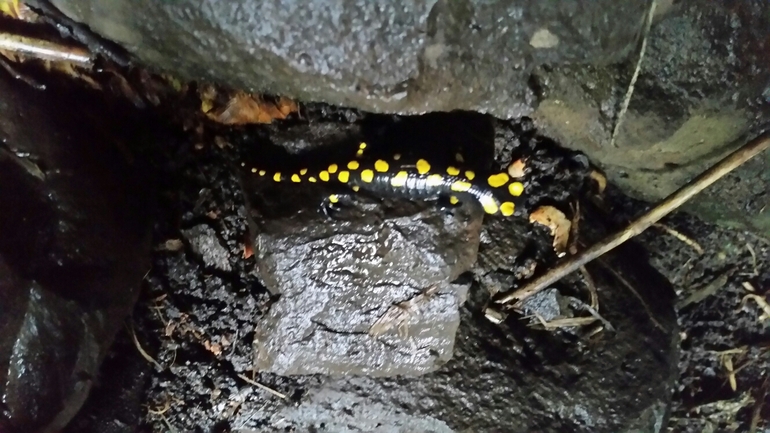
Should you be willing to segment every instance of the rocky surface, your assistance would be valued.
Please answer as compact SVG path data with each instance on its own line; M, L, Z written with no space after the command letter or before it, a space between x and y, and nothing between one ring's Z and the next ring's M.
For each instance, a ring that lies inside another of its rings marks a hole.
M256 371L277 347L291 347L271 333L288 316L277 311L298 311L286 296L285 287L305 305L318 307L317 298L284 280L269 265L273 247L292 238L291 227L258 220L265 209L243 199L244 184L229 153L197 142L165 147L159 165L165 195L146 298L137 310L138 342L157 366L146 398L137 397L150 363L113 390L101 387L71 431L128 432L142 418L138 401L149 403L143 428L351 430L392 429L416 423L428 430L524 428L582 431L662 430L675 349L669 299L649 268L609 258L588 271L596 283L601 318L592 327L531 329L540 321L520 322L515 315L497 327L480 317L488 294L504 290L554 260L545 230L526 224L501 225L488 218L480 230L478 264L458 282L470 285L470 301L458 309L465 294L443 292L442 317L452 319L442 334L441 354L410 372L434 371L414 379L388 377L393 372L369 368L374 378L309 375L284 376ZM767 122L766 3L716 3L703 0L660 1L644 58L628 112L620 119L619 109L634 70L647 3L624 6L597 4L602 13L574 9L571 1L500 10L501 5L439 2L373 14L368 3L345 6L338 26L312 28L314 37L297 39L313 24L330 21L326 11L288 18L264 5L256 28L250 10L239 3L213 3L194 9L175 3L127 5L62 0L53 2L68 14L121 43L145 63L195 77L275 92L376 110L404 112L466 108L510 116L531 112L539 133L586 152L607 171L610 179L637 197L658 199L763 127ZM675 284L682 327L681 379L674 400L671 430L752 429L766 418L767 389L759 383L766 370L761 312L767 284L766 243L748 233L721 231L691 218L671 218L685 233L686 244L653 229L642 236L656 266ZM219 147L279 144L277 162L322 144L340 149L364 136L379 136L386 145L421 145L434 140L445 150L454 140L483 144L480 161L508 162L518 151L536 155L534 166L545 176L533 181L533 204L557 204L569 213L579 182L546 140L535 137L531 122L506 126L480 116L392 118L310 105L302 109L303 121L229 130ZM756 158L694 202L689 209L706 218L767 233L767 158ZM435 234L459 221L433 209L374 203L359 208L365 212L323 227L314 215L316 200L305 198L276 207L300 233L304 222L332 239L352 228L376 225L371 215L409 225L426 222ZM528 303L524 313L559 320L597 311L585 301L587 281L573 277ZM2 252L8 308L20 312L20 286L34 293L46 285L20 272L16 256ZM586 243L612 224L581 205L580 235ZM3 155L7 175L40 177L46 170L18 155ZM611 216L619 226L645 206L611 194ZM50 402L63 401L62 419L69 417L85 393L68 400L65 393L35 396ZM269 17L283 19L293 31L269 33L255 48L249 35L271 29ZM347 293L318 292L323 302L337 295L347 313L357 285L341 280ZM329 364L303 355L303 370L277 369L281 373L332 371ZM353 317L350 324L329 313L324 317L359 335L372 318ZM68 314L47 329L72 329L71 336L86 336ZM126 336L104 374L123 368L120 351L134 351ZM12 383L3 416L13 413L20 387ZM78 304L37 297L50 311ZM446 360L457 317L461 318L453 359ZM5 329L19 329L20 315L3 314ZM56 364L65 378L72 365L66 359ZM698 239L706 251L698 254L686 234ZM442 274L446 283L467 265ZM46 230L14 231L15 239ZM268 248L250 241L266 234ZM426 288L412 287L399 301ZM610 134L622 119L613 146ZM383 18L402 18L377 27ZM324 50L335 40L333 56ZM394 42L393 35L415 35ZM58 410L53 404L41 420ZM287 318L302 324L302 314ZM68 347L84 347L82 338ZM64 346L60 341L40 350ZM624 257L645 256L636 250Z
M353 2L331 1L310 4L292 0L270 3L248 0L195 4L146 1L56 0L51 2L67 15L121 45L142 62L159 70L172 71L188 79L212 81L237 87L283 94L291 97L365 109L369 111L407 114L457 109L491 112L501 117L513 117L530 112L535 98L527 82L532 67L544 63L572 63L605 64L633 50L648 2L640 0L622 3L606 0L591 2L565 1L557 4L532 1L514 3L466 1L404 2L385 5L362 1Z
M541 133L589 155L628 195L647 200L661 199L768 125L770 68L766 57L770 4L757 1L728 3L705 0L658 1L650 34L643 32L650 1L618 2L506 2L442 1L376 5L369 2L325 2L312 5L291 1L267 4L250 0L205 3L193 6L180 2L81 0L56 0L51 3L105 37L123 45L141 64L189 78L373 111L405 114L462 109L484 112L503 118L532 115ZM749 163L686 208L708 220L753 230L767 237L770 225L767 212L770 164L766 158ZM637 65L640 69L628 110L621 116L621 109ZM642 38L646 41L645 56L638 64Z
M142 277L149 268L148 254L150 237L148 184L141 180L141 164L130 164L118 144L139 134L128 134L119 138L109 132L126 126L118 121L100 124L108 129L98 128L90 116L110 114L124 121L138 120L105 103L94 94L82 93L75 100L72 93L54 87L43 93L11 81L7 75L0 75L0 206L0 365L0 402L0 429L3 433L57 431L77 413L97 379L99 368L116 332L121 329L137 298Z
M317 210L325 191L259 184L241 176L237 159L215 146L196 149L191 144L178 151L170 148L182 187L168 208L182 210L181 226L164 224L156 243L164 246L181 234L184 245L195 245L191 229L206 222L227 251L231 273L211 267L191 248L157 250L146 299L138 311L144 348L164 369L152 375L149 397L148 427L161 428L167 422L179 429L228 427L240 431L399 431L419 425L427 431L497 430L582 431L657 431L664 419L674 375L676 325L666 283L648 279L656 273L611 264L644 297L642 302L605 270L592 270L599 291L600 313L610 326L537 330L539 322L522 322L516 314L501 325L493 325L482 314L492 286L510 288L516 272L529 268L533 260L547 262L554 259L547 230L534 229L524 220L485 219L483 226L471 209L441 210L432 205L391 200L360 203L329 220ZM581 187L582 164L534 135L529 126L488 120L483 145L469 145L509 158L527 151L533 172L532 206L542 201L567 203ZM412 136L409 145L466 141L477 116L399 119L367 115L339 128L375 132L371 142L398 142L394 137ZM316 120L229 134L231 144L245 138L244 149L302 146L307 136L291 132L295 127L311 136L326 136L329 128ZM424 304L401 331L395 326L377 340L366 333L374 320L388 307L435 283L441 283L437 305ZM384 230L399 234L391 244L399 256L419 255L421 265L411 269L408 259L370 267L371 237ZM569 299L587 299L579 277L560 287L558 317L585 315L581 307L569 307ZM463 291L470 284L470 302L460 305L464 295L445 291L454 280ZM483 258L467 259L468 251L478 249ZM250 224L256 240L251 247L247 230ZM345 241L347 248L322 247ZM334 281L334 291L323 288L327 281ZM348 251L358 251L358 260L351 260ZM385 291L377 287L391 280Z
M608 173L610 180L631 196L650 201L660 200L763 130L768 128L770 105L768 94L770 78L767 50L770 5L762 2L728 3L693 0L676 3L657 17L647 38L647 48L628 108L613 145L611 141L621 104L639 56L632 56L622 67L592 68L573 67L545 69L536 72L544 97L533 116L546 135L556 138L566 146L583 151ZM763 156L750 161L686 205L685 209L707 220L730 226L750 229L763 236L770 237L770 219L764 210L770 202L770 158Z

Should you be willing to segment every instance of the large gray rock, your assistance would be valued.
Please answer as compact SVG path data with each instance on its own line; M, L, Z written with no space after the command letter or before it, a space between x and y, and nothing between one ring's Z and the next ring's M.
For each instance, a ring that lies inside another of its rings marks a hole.
M770 68L767 63L767 42L770 29L770 4L766 2L748 2L728 3L703 0L687 0L663 9L655 21L647 38L647 49L629 106L613 146L610 142L623 97L629 84L638 56L631 56L620 69L613 67L598 68L560 67L535 71L543 97L533 116L544 134L550 135L569 147L583 151L607 172L610 180L634 197L650 201L662 199L767 127L770 121ZM770 238L770 213L761 211L770 203L770 159L764 154L745 164L686 205L685 209L707 220L748 229Z
M99 366L114 336L133 307L142 278L149 266L149 210L146 184L139 181L138 165L130 166L108 131L131 131L121 121L139 120L99 104L94 96L56 91L55 86L44 92L36 91L0 73L0 210L0 402L0 432L58 432L79 409L95 381ZM90 122L97 113L111 119L97 124ZM130 133L119 138L130 142Z
M75 20L83 22L99 34L122 45L142 63L189 79L210 81L302 99L356 107L370 111L407 113L459 109L490 112L502 117L514 117L531 111L535 98L527 80L533 66L545 63L558 64L568 62L604 64L621 58L634 47L649 1L643 0L620 2L609 0L587 2L564 0L559 2L525 1L427 1L375 3L364 0L349 2L336 0L309 2L289 0L264 2L254 0L190 2L176 1L53 0L53 4Z

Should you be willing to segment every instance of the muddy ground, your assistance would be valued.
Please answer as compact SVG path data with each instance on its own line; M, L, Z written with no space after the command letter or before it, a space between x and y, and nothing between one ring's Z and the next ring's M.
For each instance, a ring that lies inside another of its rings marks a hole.
M156 227L152 268L145 279L142 297L103 370L100 385L80 416L73 423L69 431L127 432L138 424L140 431L166 432L193 431L236 431L240 426L229 422L246 407L255 408L244 425L254 428L265 426L271 414L286 403L296 402L321 379L311 376L292 378L260 373L257 382L236 373L252 366L253 350L242 343L253 339L254 324L275 300L259 283L248 249L247 209L228 156L227 141L197 142L186 135L154 155L161 190ZM753 234L721 228L700 221L695 215L675 214L639 237L654 267L669 279L676 289L681 335L680 373L667 432L756 431L769 418L766 375L770 365L770 348L760 300L770 287L770 242ZM219 240L220 256L230 257L219 263L205 263L189 244L190 231L202 227L212 227L210 235ZM610 186L604 201L620 225L645 211L648 205L625 197ZM320 112L320 116L346 124L356 112ZM228 362L222 362L220 355L229 350Z

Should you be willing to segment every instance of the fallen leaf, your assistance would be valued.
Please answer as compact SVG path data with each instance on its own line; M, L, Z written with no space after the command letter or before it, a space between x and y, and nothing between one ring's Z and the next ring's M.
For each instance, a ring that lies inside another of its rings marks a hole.
M518 159L510 164L507 169L508 174L513 178L519 179L525 176L526 163L525 163L524 159Z
M595 170L592 170L589 175L590 178L596 182L597 186L597 194L602 195L606 188L607 180L605 176L601 173Z
M537 223L548 227L553 237L553 247L558 256L561 257L565 255L569 238L571 223L561 211L552 206L543 206L532 212L529 219L531 223Z
M253 96L241 91L234 94L222 108L215 108L215 103L214 98L202 99L202 110L210 119L223 124L230 125L257 124L267 124L277 119L284 119L289 115L298 110L296 103L286 98L281 98L275 103L266 101L261 98Z

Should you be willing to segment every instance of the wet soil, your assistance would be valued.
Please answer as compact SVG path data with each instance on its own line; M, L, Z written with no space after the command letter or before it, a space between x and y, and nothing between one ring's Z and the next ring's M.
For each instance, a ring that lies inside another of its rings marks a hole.
M255 325L277 299L261 283L251 255L248 208L232 170L233 162L226 146L191 145L187 136L161 150L157 159L164 205L156 218L154 262L132 320L131 331L120 336L114 353L103 369L104 380L70 431L129 432L138 424L141 431L184 431L197 425L197 431L236 431L240 428L267 429L269 420L283 407L299 404L307 390L317 388L323 379L312 375L289 377L263 373L256 376L241 374L253 367ZM747 287L760 297L770 288L770 243L747 232L726 230L700 221L695 216L676 214L662 222L702 246L703 254L696 251L692 245L656 227L639 237L654 267L670 280L677 292L681 344L680 373L667 429L672 432L749 431L753 418L767 419L770 413L757 411L767 386L763 382L769 366L767 328L760 319L762 312ZM618 225L645 211L647 204L626 198L610 187L604 203ZM346 129L359 114L318 111L316 116ZM147 356L138 353L134 335ZM149 358L169 368L153 367ZM444 430L434 424L423 429ZM323 139L312 135L301 140ZM736 389L731 388L731 369ZM467 309L462 320L470 320Z

